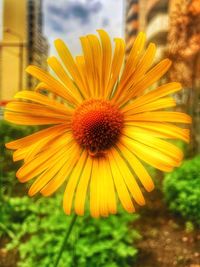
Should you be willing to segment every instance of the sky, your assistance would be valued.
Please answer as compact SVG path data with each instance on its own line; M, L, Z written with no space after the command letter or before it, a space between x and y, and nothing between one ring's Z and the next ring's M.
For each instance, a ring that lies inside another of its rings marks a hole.
M53 46L53 41L58 38L60 38L64 40L74 55L80 54L81 52L80 44L79 39L80 36L96 32L96 29L103 28L110 34L112 38L118 36L118 37L123 36L123 0L43 0L44 24L44 34L48 39L50 46L50 54L55 54L55 50Z

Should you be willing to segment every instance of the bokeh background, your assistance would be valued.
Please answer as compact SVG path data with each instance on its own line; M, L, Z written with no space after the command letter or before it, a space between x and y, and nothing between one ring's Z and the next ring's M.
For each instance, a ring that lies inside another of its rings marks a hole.
M191 127L191 141L188 146L179 141L175 143L184 150L185 158L182 165L173 172L167 175L152 168L148 168L156 184L156 189L150 194L144 193L147 200L147 205L141 208L137 207L137 214L125 214L119 207L119 214L105 219L94 220L87 214L78 220L75 228L66 247L59 265L61 267L165 267L171 266L190 267L200 267L200 109L200 0L55 0L0 0L0 181L0 267L52 267L60 247L70 219L64 213L62 209L62 190L51 198L44 198L36 197L32 199L26 196L27 190L27 185L19 184L15 176L16 171L20 164L12 163L12 153L4 148L4 144L10 140L16 139L36 131L38 127L20 127L3 121L3 113L5 105L11 100L16 92L25 89L32 90L38 81L25 73L25 67L30 64L35 64L47 70L46 58L50 55L56 55L53 42L57 37L65 40L74 55L81 53L79 37L88 33L95 33L96 29L103 28L110 34L111 38L118 36L124 37L126 41L126 50L128 55L138 31L146 31L147 43L155 42L157 46L157 51L155 63L168 56L172 61L172 66L169 72L159 83L164 83L168 81L178 81L182 83L184 89L179 93L175 95L177 110L189 113L193 119L193 123ZM159 85L157 82L150 90Z

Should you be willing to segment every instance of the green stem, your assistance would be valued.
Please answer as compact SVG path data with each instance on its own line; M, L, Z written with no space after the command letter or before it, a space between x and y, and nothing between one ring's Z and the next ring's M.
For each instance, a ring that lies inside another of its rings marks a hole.
M60 250L55 262L54 267L57 267L61 258L63 252L69 237L75 223L77 218L77 216L75 213L72 218L71 222L65 236L63 240L63 242L61 246Z

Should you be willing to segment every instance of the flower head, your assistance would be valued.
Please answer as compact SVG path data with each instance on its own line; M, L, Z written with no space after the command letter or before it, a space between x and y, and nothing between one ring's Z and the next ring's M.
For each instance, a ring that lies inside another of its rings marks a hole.
M26 71L41 81L34 91L20 91L15 96L16 100L9 103L6 108L5 119L16 124L27 125L49 125L49 127L21 139L6 144L7 148L15 150L13 157L15 161L23 160L24 164L17 172L18 181L25 182L35 179L29 190L29 195L32 196L39 192L45 196L52 195L65 181L66 185L63 204L66 214L70 214L73 207L78 216L84 214L86 198L89 199L91 216L95 217L106 216L117 212L117 204L118 198L124 209L131 213L135 211L134 203L141 205L145 204L144 196L140 188L142 185L147 191L151 191L154 187L152 179L143 165L143 161L160 170L168 172L180 165L183 155L182 151L168 140L173 139L180 139L189 142L189 130L176 125L180 123L186 124L191 122L191 118L186 114L168 110L176 105L175 100L169 95L182 89L181 85L175 82L164 84L151 91L145 91L166 73L172 63L166 58L150 69L153 61L156 49L152 42L144 52L145 38L144 32L139 34L124 65L125 44L123 39L119 38L114 39L115 45L113 54L110 38L104 30L98 30L99 38L95 35L89 35L80 38L83 50L83 55L73 58L64 42L58 39L54 42L61 61L54 57L48 58L48 64L55 73L57 78L35 66L29 66ZM42 88L55 95L57 99L41 93Z

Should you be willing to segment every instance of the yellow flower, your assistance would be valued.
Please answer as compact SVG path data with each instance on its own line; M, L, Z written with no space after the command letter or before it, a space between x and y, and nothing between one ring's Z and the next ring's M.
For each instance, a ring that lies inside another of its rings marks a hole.
M65 213L70 214L73 207L77 215L83 215L87 196L89 200L91 214L93 217L106 216L117 213L118 198L124 209L130 213L135 211L134 202L143 206L145 202L140 186L142 185L147 191L151 191L154 187L151 177L143 165L143 161L160 170L167 172L180 165L183 155L182 151L164 139L179 139L189 142L189 130L178 126L171 123L191 123L191 118L184 113L169 111L160 111L165 108L175 107L175 100L169 95L180 90L182 85L175 82L164 84L151 91L144 91L166 73L171 64L170 59L165 59L151 69L156 49L152 42L144 52L145 38L144 32L139 34L124 66L124 60L125 44L122 38L114 38L115 46L113 55L110 38L104 30L98 30L99 38L95 35L89 35L80 38L84 55L73 58L63 41L59 39L55 41L55 46L62 62L53 56L48 59L48 64L55 73L58 79L46 72L35 66L29 66L26 71L41 81L34 91L20 91L15 96L16 100L6 106L5 119L11 122L22 125L53 125L49 127L31 135L7 144L7 148L16 150L13 155L14 161L25 160L23 165L16 174L20 182L26 182L34 178L35 179L29 190L29 195L32 196L39 192L45 196L52 195L65 181L66 185L63 204ZM62 98L62 103L40 93L42 88Z

